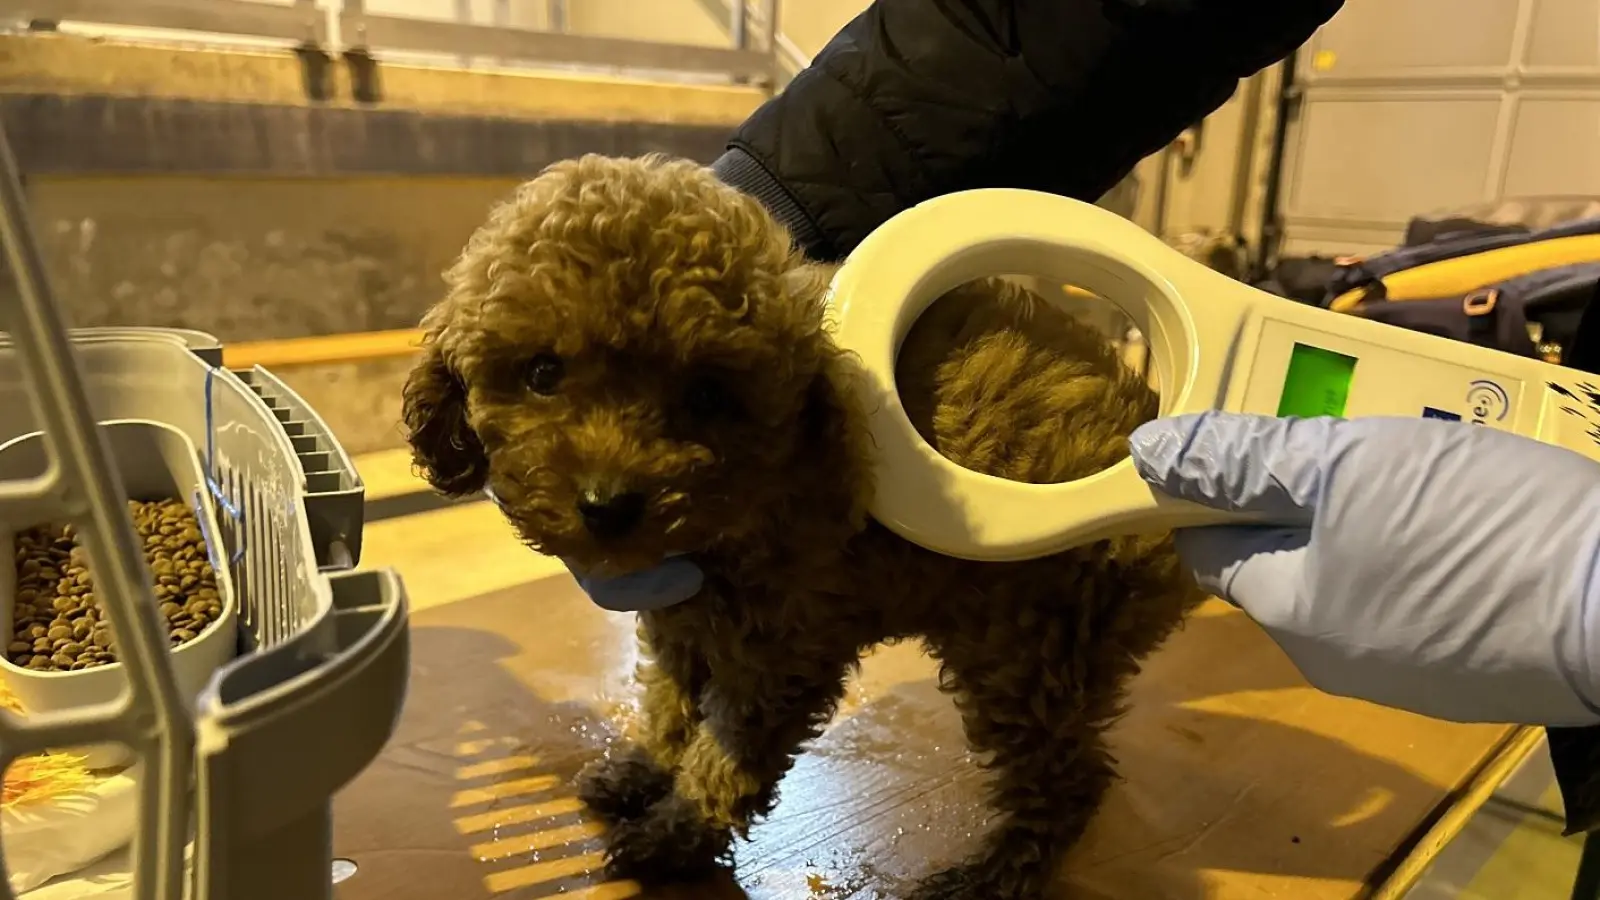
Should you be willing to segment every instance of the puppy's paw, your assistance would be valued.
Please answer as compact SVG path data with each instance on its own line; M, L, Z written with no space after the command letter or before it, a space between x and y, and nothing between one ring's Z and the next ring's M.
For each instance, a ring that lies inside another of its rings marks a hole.
M698 880L732 865L732 836L730 830L712 825L692 803L674 793L652 805L644 815L624 820L612 825L607 836L607 872L612 878L634 880L647 884L660 884Z
M577 782L578 797L601 821L612 824L642 817L656 803L669 795L673 788L673 775L658 765L642 748L633 747L592 763L580 772Z

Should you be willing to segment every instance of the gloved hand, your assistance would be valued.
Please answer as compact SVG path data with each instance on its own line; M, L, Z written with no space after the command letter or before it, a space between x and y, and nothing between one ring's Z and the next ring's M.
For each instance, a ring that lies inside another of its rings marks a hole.
M1134 463L1147 482L1167 494L1215 507L1264 513L1280 526L1221 526L1181 530L1176 549L1204 587L1235 603L1266 629L1312 684L1326 691L1450 720L1543 725L1586 725L1600 722L1600 592L1595 564L1600 547L1600 466L1573 452L1489 428L1420 418L1292 419L1209 413L1152 421L1131 438Z

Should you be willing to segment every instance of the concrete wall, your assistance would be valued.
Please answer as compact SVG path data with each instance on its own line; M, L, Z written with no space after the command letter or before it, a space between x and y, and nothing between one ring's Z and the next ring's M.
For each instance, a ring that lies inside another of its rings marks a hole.
M288 54L145 46L68 37L0 37L0 108L22 163L35 226L61 304L71 324L188 327L211 332L228 343L413 327L439 294L440 276L494 201L550 161L588 151L633 154L658 150L707 161L720 150L727 133L765 97L759 90L722 86L663 85L615 79L384 66L382 104L354 104L345 89L327 104L306 100L298 66ZM274 369L327 419L346 447L357 452L396 446L399 388L411 361L402 359Z
M474 178L229 179L175 177L34 179L29 187L31 206L58 298L73 325L143 325L198 328L231 342L412 327L439 295L440 276L493 201L516 183L514 179ZM399 446L399 390L413 360L404 357L377 361L293 366L273 370L320 412L349 451L359 453Z
M29 183L29 197L47 262L69 316L77 326L132 325L195 328L234 342L412 327L438 294L439 274L452 261L491 203L515 186L515 178L438 178L247 179L177 176L40 178Z
M658 151L707 161L721 151L727 132L765 97L754 89L633 83L619 80L383 67L384 101L378 104L306 101L292 56L144 47L69 38L0 38L0 108L22 167L41 239L74 323L81 325L138 324L200 328L230 342L409 327L431 300L441 272L494 200L550 162L589 151L629 155Z

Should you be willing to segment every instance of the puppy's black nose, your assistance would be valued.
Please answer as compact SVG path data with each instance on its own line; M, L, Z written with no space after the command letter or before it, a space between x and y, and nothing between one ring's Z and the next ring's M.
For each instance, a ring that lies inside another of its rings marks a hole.
M620 537L636 526L643 517L646 504L645 495L637 492L612 493L607 491L588 490L583 493L577 504L577 508L587 529L595 536L603 539Z

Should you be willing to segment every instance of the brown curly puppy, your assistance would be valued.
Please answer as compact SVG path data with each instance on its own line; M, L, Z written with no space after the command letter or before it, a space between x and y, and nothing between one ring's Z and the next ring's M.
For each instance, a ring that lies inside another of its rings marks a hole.
M1120 539L1025 563L987 564L950 559L911 545L866 517L870 472L862 412L842 387L848 361L822 328L827 269L807 263L761 206L689 162L589 157L552 166L493 211L447 276L448 296L425 317L425 356L405 387L405 418L418 467L439 491L460 495L489 487L528 545L594 572L638 571L674 554L691 554L707 575L702 593L680 606L639 614L645 713L637 750L593 765L582 784L585 801L610 824L609 857L616 875L656 881L694 877L730 860L732 838L770 808L796 753L827 723L862 652L886 640L920 637L942 663L942 685L956 697L971 745L989 759L999 823L970 862L922 882L914 897L1007 900L1042 896L1054 863L1082 832L1113 775L1103 735L1117 716L1125 682L1200 596L1178 568L1165 535ZM1125 371L1098 335L1021 291L994 282L954 291L918 322L899 359L899 382L908 410L940 452L969 468L1021 481L1048 482L1087 476L1126 455L1126 434L1156 412L1154 393Z

